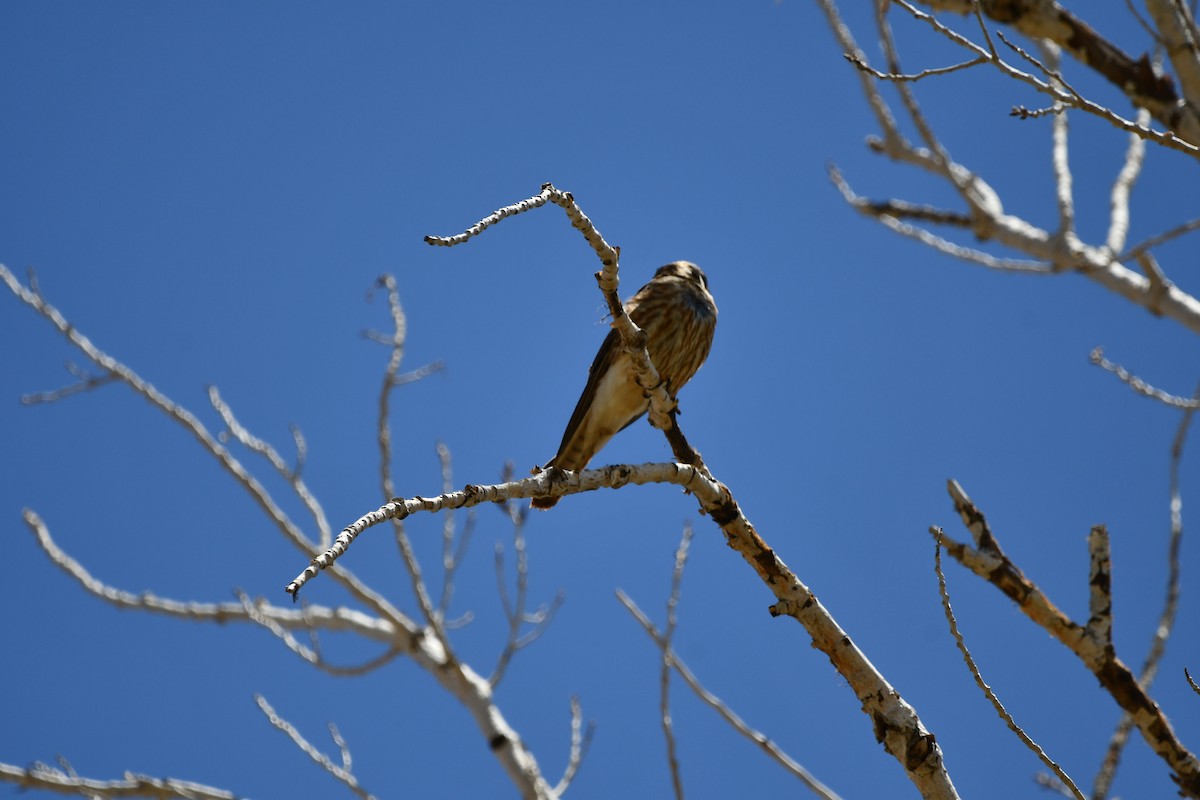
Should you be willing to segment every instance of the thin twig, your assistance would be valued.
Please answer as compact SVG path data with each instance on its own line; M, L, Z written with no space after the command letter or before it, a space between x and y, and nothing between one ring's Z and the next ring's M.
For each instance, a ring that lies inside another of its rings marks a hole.
M767 755L804 783L813 793L823 800L840 800L839 796L827 787L764 734L750 727L726 704L702 685L700 681L675 651L669 650L672 666L698 697L717 713L740 734L762 748ZM616 593L619 600L640 624L656 645L662 647L662 635L654 624L628 595L618 589Z
M1129 202L1133 186L1141 174L1145 156L1145 142L1141 137L1130 134L1122 168L1114 181L1110 196L1110 224L1105 246L1114 254L1124 249L1127 239L1130 219ZM1149 123L1149 110L1139 109L1137 119L1138 124L1145 126Z
M332 541L332 532L326 515L316 496L310 491L301 476L307 448L302 434L298 426L292 426L292 434L297 453L295 465L289 466L271 444L253 435L238 421L231 407L222 398L217 387L209 385L208 390L210 404L221 417L227 428L227 434L249 450L263 456L288 483L309 512L317 526L321 546L327 548Z
M1075 216L1072 175L1069 162L1069 128L1068 115L1064 113L1055 113L1052 119L1052 139L1051 158L1056 190L1056 201L1059 217L1058 237L1075 237ZM1053 43L1044 39L1039 44L1051 68L1051 72L1055 77L1051 78L1051 85L1062 85L1057 71L1061 61L1061 50ZM1055 106L1061 109L1061 104Z
M618 332L625 350L632 360L637 383L648 391L650 402L648 417L651 426L666 432L671 426L671 412L679 406L670 395L646 349L647 336L629 317L619 296L619 249L609 244L592 221L583 211L571 193L559 190L550 183L544 183L538 195L497 210L460 234L446 237L426 236L425 241L432 245L451 246L462 243L505 218L551 202L563 209L573 227L580 231L601 262L602 268L595 276L612 318L612 327ZM696 463L693 457L687 463Z
M1112 373L1129 386L1136 393L1182 410L1193 410L1200 407L1200 400L1195 398L1190 399L1170 394L1151 385L1130 373L1120 365L1105 359L1102 347L1096 347L1091 353L1089 358L1092 363Z
M950 631L963 658L977 685L988 699L1007 726L1062 782L1070 788L1073 796L1079 800L1085 800L1083 795L1063 769L1045 753L1043 749L1021 728L1007 711L994 692L985 682L958 628L956 619L951 606L944 573L941 565L942 533L939 527L930 531L935 534L935 569L944 612L950 627Z
M1131 248L1120 256L1120 260L1134 260L1139 255L1166 242L1200 228L1200 218L1196 218L1147 239Z
M456 528L454 510L447 509L443 516L443 554L442 558L443 574L442 592L436 609L444 621L448 613L455 587L455 573L464 560L468 546L474 532L476 517L474 511L469 511L455 547ZM445 443L439 441L435 447L441 467L443 492L453 491L453 461L451 452Z
M595 722L589 721L585 729L582 723L582 709L578 696L572 696L570 705L571 715L571 742L569 759L563 775L554 790L556 797L560 797L569 788L584 760L590 747L595 728Z
M325 754L321 752L306 739L291 723L279 716L276 712L261 694L255 694L255 701L272 726L284 733L307 755L317 764L362 800L375 800L373 796L362 787L350 769L350 761L345 744L334 727L330 726L331 734L342 755L343 765L337 765Z
M989 59L981 56L956 64L943 67L929 68L916 73L886 73L869 66L857 53L845 53L844 57L856 67L867 72L881 80L898 82L903 81L914 82L928 77L942 75L962 70L978 65L988 63Z
M670 711L669 690L670 683L672 642L677 623L677 612L681 589L682 577L693 532L690 525L685 525L675 557L671 589L667 604L667 615L660 645L662 651L660 677L660 720L664 735L670 772L675 795L678 800L682 800L684 795L672 719Z
M390 396L397 385L396 380L404 355L407 336L407 320L401 304L394 275L386 274L377 279L376 286L385 289L393 326L391 353L384 374L378 402L377 435L379 454L379 471L383 497L392 497L396 494L391 471L393 454L390 424ZM412 590L423 618L446 649L448 660L454 660L452 648L443 626L443 620L433 605L423 578L421 568L400 518L392 518L393 534L407 572Z
M509 627L506 641L490 679L493 687L500 683L514 654L535 642L549 627L565 599L565 593L561 588L550 603L541 605L536 612L527 613L528 573L528 561L524 528L528 518L529 505L513 500L509 500L497 505L509 519L513 527L514 550L517 554L516 573L516 601L511 603L507 589L502 545L497 542L495 552L495 569L499 597ZM512 462L507 462L501 475L504 481L510 481L515 471ZM531 629L522 634L521 630L524 625L531 625Z

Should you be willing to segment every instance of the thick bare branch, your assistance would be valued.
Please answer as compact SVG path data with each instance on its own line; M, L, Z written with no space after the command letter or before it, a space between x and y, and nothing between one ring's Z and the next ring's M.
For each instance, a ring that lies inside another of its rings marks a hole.
M238 800L239 796L229 791L197 783L171 778L156 778L128 773L121 779L108 781L82 778L70 770L57 769L40 762L28 768L0 762L0 781L13 784L21 788L48 791L103 800L114 798L143 797L164 800L179 798L186 800Z
M425 241L433 245L452 246L464 242L481 231L505 218L551 202L561 207L574 227L579 230L601 261L602 268L595 276L607 304L614 328L618 331L625 349L632 359L637 381L646 391L650 397L649 421L657 429L667 431L672 427L671 412L677 408L676 401L669 394L648 354L646 334L632 322L625 310L618 293L619 285L619 250L608 243L591 220L581 209L570 192L561 191L547 182L539 194L513 205L502 208L480 221L463 233L448 237L426 236Z

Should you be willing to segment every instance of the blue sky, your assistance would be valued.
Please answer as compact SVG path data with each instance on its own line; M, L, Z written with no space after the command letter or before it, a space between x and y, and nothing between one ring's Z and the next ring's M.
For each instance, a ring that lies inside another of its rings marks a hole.
M508 460L521 472L553 455L605 328L592 253L557 208L541 208L450 251L423 244L425 233L451 234L550 181L574 194L611 243L622 246L622 294L629 295L663 263L683 257L705 268L721 314L711 358L681 396L684 430L757 527L935 732L959 791L972 798L1032 796L1038 764L992 714L956 655L938 603L928 525L962 539L944 485L957 478L987 514L1009 554L1075 619L1087 616L1087 529L1104 521L1113 535L1117 652L1138 666L1160 610L1166 561L1168 452L1179 415L1133 393L1087 361L1093 346L1170 392L1193 391L1196 337L1074 275L1032 278L986 272L902 240L847 208L825 176L832 160L862 194L952 203L926 176L883 162L862 144L875 131L853 75L813 2L748 3L149 4L9 3L0 8L0 261L16 272L36 267L44 296L95 342L217 429L203 387L215 383L247 427L286 451L293 422L308 438L307 479L337 528L381 504L373 421L387 350L360 335L389 325L385 302L365 297L378 274L395 274L410 326L405 368L443 360L445 371L396 393L392 420L399 491L430 496L441 490L437 442L453 451L455 484L494 482ZM185 433L120 385L43 406L20 407L19 396L70 383L62 363L82 358L26 307L0 297L2 429L0 508L7 646L0 664L0 760L23 764L64 754L82 775L115 779L125 770L201 781L250 797L331 796L339 789L266 722L251 700L256 691L328 752L325 722L335 721L353 749L358 778L379 797L507 797L515 794L463 709L405 660L359 681L316 675L260 628L192 624L120 611L90 597L46 560L19 518L22 507L37 509L63 547L110 585L187 600L226 601L235 587L276 600L305 561ZM621 587L661 622L674 551L685 520L695 525L676 646L707 686L845 797L917 796L844 683L793 621L768 617L769 595L690 499L669 486L572 497L527 526L533 600L567 594L555 626L514 662L497 700L553 781L566 763L570 695L598 725L591 753L568 797L666 796L671 788L657 716L657 653L613 595ZM952 565L948 576L963 630L986 676L1018 720L1081 784L1089 785L1118 714L1087 672L996 592ZM1053 227L1047 122L1010 119L1008 108L1038 98L981 72L922 84L922 99L953 153L999 189L1009 211ZM678 686L673 705L685 787L690 797L752 796L801 788ZM511 543L503 516L482 507L454 609L477 618L454 637L461 654L486 673L503 641L492 564L494 542ZM1073 117L1073 154L1081 236L1100 240L1125 138L1101 124ZM1185 541L1183 610L1154 691L1186 744L1200 740L1196 698L1181 680L1184 665L1200 673L1200 628L1189 586L1196 559ZM1132 242L1191 218L1200 198L1181 156L1152 150L1134 196ZM362 537L347 556L352 569L412 611L395 547L381 528ZM1135 740L1115 786L1122 796L1170 796L1165 770ZM666 461L671 453L660 434L638 423L613 441L595 463ZM898 19L912 69L963 59ZM1140 55L1140 28L1118 7L1089 20ZM408 525L431 572L440 551L440 518ZM1163 267L1187 288L1188 241L1162 249ZM330 657L349 664L374 652L334 636L323 643ZM330 580L305 587L311 603L343 602ZM873 57L868 14L842 9ZM1184 461L1185 520L1196 485L1193 452ZM1080 86L1117 101L1069 65Z

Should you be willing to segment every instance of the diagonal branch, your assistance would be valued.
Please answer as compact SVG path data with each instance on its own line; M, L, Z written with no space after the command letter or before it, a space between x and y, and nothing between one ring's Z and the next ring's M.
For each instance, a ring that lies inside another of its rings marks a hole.
M1041 747L1016 722L984 679L960 632L950 600L941 558L943 531L935 527L930 530L935 539L935 569L943 610L949 624L951 633L962 656L977 685L1010 730L1050 769L1077 800L1084 800L1082 793L1060 765L1049 757Z
M815 794L823 800L840 800L839 796L821 782L801 764L796 761L765 734L752 728L729 706L705 687L678 654L664 640L663 635L649 618L628 595L618 589L617 597L655 643L669 657L671 666L699 698L715 711L741 735L758 745L771 758L800 780Z
M1139 730L1150 748L1163 759L1172 772L1172 778L1186 797L1200 798L1200 762L1180 741L1166 716L1129 669L1115 654L1110 644L1093 628L1075 623L1056 607L1034 583L1002 551L983 514L972 502L957 482L949 481L948 488L956 510L975 540L975 547L944 537L947 552L962 564L1016 602L1022 612L1077 656L1122 709L1133 715Z
M1081 64L1095 71L1130 99L1134 105L1148 109L1161 124L1193 143L1200 143L1200 123L1194 111L1179 94L1171 78L1161 73L1147 55L1133 58L1057 2L1037 0L938 0L922 0L923 4L933 9L968 15L978 9L994 21L1011 26L1031 40L1046 39L1052 41ZM1171 0L1150 0L1146 5L1164 10L1164 24L1159 25L1160 30L1178 31L1178 38L1183 39L1183 26L1177 24L1165 7L1171 5Z

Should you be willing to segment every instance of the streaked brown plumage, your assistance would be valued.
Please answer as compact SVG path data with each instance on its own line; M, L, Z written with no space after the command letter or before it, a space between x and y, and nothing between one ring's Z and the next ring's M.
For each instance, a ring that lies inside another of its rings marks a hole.
M647 333L649 355L672 397L691 379L707 357L712 344L717 315L716 304L708 290L706 277L697 265L684 261L677 261L659 268L652 279L624 304L632 321ZM589 371L588 381L568 424L557 454L544 466L570 470L583 469L598 451L617 433L647 412L650 400L638 382L630 358L625 352L616 329L608 333ZM545 509L555 505L558 497L533 497L532 507Z

